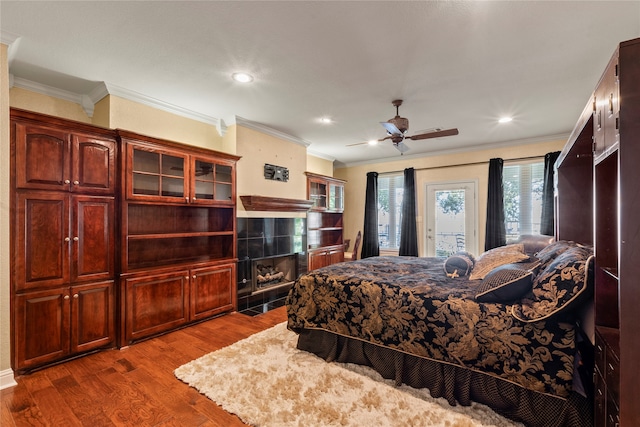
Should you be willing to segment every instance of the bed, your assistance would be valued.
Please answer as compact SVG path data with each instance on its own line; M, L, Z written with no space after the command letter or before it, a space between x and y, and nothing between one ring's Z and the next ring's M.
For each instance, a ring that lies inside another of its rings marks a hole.
M552 242L533 254L524 243L512 244L486 252L477 258L465 251L446 258L392 257L383 256L336 264L312 271L300 277L293 286L286 300L289 329L299 334L298 348L314 353L328 361L356 363L374 367L383 377L418 388L428 387L432 396L446 398L451 405L470 405L472 401L485 404L505 416L530 426L587 426L592 424L589 372L592 348L588 333L584 333L584 312L592 297L593 248L568 241Z

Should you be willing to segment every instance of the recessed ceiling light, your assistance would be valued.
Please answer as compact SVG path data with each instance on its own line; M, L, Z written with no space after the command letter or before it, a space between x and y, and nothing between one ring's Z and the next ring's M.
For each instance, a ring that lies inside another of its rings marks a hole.
M512 119L511 117L503 117L498 120L499 123L507 123L513 120Z
M233 74L232 77L235 81L243 83L248 83L253 81L253 76L247 73L242 72L238 72Z
M333 122L332 121L331 118L327 117L322 117L321 119L320 117L320 122L325 124L329 124Z

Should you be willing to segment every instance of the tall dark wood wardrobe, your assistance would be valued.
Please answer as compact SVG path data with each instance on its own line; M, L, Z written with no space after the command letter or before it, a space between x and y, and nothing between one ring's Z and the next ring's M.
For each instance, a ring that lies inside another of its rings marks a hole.
M584 224L593 224L593 239L595 254L595 371L593 376L595 384L595 426L616 426L631 427L640 425L640 325L636 313L640 307L640 38L620 43L616 49L557 163L556 188L561 195L556 210L557 222L574 224L576 228L563 226L565 233L557 238L585 242L584 233L578 232ZM576 213L572 206L593 206L593 214L586 209ZM585 186L576 186L574 182L583 182Z

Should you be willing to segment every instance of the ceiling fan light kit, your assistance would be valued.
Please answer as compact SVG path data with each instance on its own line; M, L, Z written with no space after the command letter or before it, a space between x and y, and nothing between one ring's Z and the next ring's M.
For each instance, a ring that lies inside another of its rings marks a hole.
M379 122L387 131L387 136L379 141L390 139L396 148L402 153L407 152L410 148L403 143L405 139L417 140L457 135L459 130L456 128L444 130L438 128L433 131L423 133L411 136L406 136L409 126L409 119L399 116L399 106L402 105L403 101L399 99L393 101L392 105L396 107L396 116L386 122Z
M374 141L363 142L346 145L351 146L366 144L375 145L380 142L390 139L394 145L402 154L410 149L404 142L405 139L416 140L458 135L458 129L454 128L445 130L438 128L410 136L406 136L409 126L409 119L399 116L399 106L403 104L403 100L397 99L392 102L392 105L396 107L396 116L385 122L379 122L386 129L387 133L387 137Z

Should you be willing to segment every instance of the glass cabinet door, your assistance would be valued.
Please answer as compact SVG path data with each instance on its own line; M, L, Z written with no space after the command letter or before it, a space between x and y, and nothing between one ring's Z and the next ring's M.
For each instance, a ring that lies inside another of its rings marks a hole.
M329 209L332 210L340 211L344 210L344 186L335 184L329 184Z
M186 159L185 157L154 151L149 151L140 149L133 147L132 153L131 177L132 181L130 197L137 198L148 198L144 196L159 198L167 198L174 201L183 201L185 197L185 170Z
M205 158L194 158L192 165L193 182L191 203L207 203L213 201L222 201L233 202L233 183L232 179L233 175L233 170L232 166L225 165L214 162Z
M313 202L313 208L327 208L327 188L326 183L322 182L314 181L309 181L309 190L310 198Z
M193 171L194 179L194 190L192 193L192 201L199 201L214 200L214 171L215 165L211 162L195 158Z
M232 202L233 192L232 180L233 174L233 170L231 166L217 164L215 170L215 200L222 201L227 201Z

